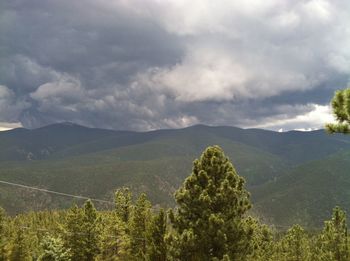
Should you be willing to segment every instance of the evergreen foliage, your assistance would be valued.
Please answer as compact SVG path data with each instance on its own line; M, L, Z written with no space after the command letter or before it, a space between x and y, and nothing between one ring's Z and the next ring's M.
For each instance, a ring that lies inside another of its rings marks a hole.
M83 260L85 259L84 250L85 246L84 241L84 232L82 224L83 224L83 211L76 204L68 211L65 226L65 247L71 249L71 257L73 261Z
M120 219L118 215L114 212L105 212L102 216L101 227L102 225L102 231L101 235L100 246L101 252L98 260L126 260L131 259L129 255L130 249L130 238L127 232L127 224Z
M41 245L42 246L43 252L41 256L40 256L38 260L41 261L70 261L70 249L65 248L63 240L60 238L55 238L49 235L48 235L43 238L43 241Z
M344 261L349 260L350 255L349 250L348 236L348 232L345 212L338 207L336 207L333 211L332 219L325 222L325 225L323 231L320 236L320 242L321 246L320 250L320 254L324 260L337 261Z
M341 90L340 90L336 92L332 100L332 104L333 112L335 116L338 123L334 124L327 124L326 127L329 133L338 133L349 134L350 132L350 88L347 89Z
M144 193L142 193L137 200L133 208L129 226L130 234L130 247L131 255L137 259L135 260L145 260L146 258L147 245L146 238L146 234L150 222L151 210L151 204Z
M338 207L334 208L331 220L325 221L323 230L317 231L295 225L285 231L274 230L268 226L261 223L258 219L248 216L247 212L251 207L248 193L244 187L244 180L239 176L221 148L214 146L206 149L200 158L194 162L192 173L176 193L177 208L169 211L169 215L162 209L156 211L148 200L146 194L141 194L134 203L131 194L127 187L117 191L115 197L115 209L111 210L97 211L90 200L81 207L75 205L68 210L37 212L27 213L13 217L5 215L4 211L0 209L0 235L1 251L0 260L80 261L104 260L185 261L230 261L234 260L253 261L350 261L349 238L345 212Z
M147 233L147 243L146 260L151 261L167 261L167 247L165 239L166 235L167 225L167 218L164 209L160 209L159 213L155 215L150 223Z
M250 244L250 248L248 249L249 253L246 260L253 261L269 261L275 260L276 244L272 230L266 225L262 225L256 220L251 218L247 219L246 226L252 233Z
M122 221L126 223L129 221L130 213L131 212L132 196L130 191L129 188L124 187L122 188L117 190L115 194L115 210L117 215L120 219Z
M0 261L2 261L6 260L6 236L5 232L6 226L6 217L4 209L3 210L0 206Z
M100 223L100 217L99 219L98 214L91 201L87 201L82 209L76 206L76 205L71 208L67 216L65 239L65 246L71 249L72 257L72 261L89 261L93 260L99 252Z
M280 255L281 260L292 261L306 261L310 260L310 253L311 253L310 249L308 236L302 227L298 225L295 225L287 231L286 235L282 238L281 243L281 257Z
M15 237L12 243L12 247L10 256L10 260L19 260L28 261L32 260L29 248L28 237L26 237L24 229L20 226L17 226L16 229L15 233Z
M178 245L177 257L181 260L221 260L225 257L234 260L238 260L242 258L246 255L245 250L248 243L248 234L244 227L244 215L251 206L249 199L249 194L244 187L244 179L237 174L233 166L219 146L208 147L201 156L199 160L195 160L192 173L185 181L183 185L175 194L175 198L178 205L178 209L169 215L175 232L174 239L174 243Z

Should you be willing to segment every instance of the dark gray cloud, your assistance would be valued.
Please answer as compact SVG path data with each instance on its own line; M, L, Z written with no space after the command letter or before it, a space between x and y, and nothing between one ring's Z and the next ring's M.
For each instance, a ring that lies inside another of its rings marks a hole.
M218 4L211 1L123 1L98 0L76 1L13 0L0 4L0 123L19 122L26 127L32 128L59 121L71 121L89 126L122 129L144 130L171 127L181 127L197 123L216 125L235 125L245 127L260 127L272 129L318 128L331 119L328 104L334 90L348 86L350 71L350 5L348 1L329 1L323 0L301 1L222 1Z

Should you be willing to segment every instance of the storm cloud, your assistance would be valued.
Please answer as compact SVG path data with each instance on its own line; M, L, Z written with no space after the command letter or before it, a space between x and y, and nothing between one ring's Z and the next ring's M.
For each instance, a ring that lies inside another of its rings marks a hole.
M0 125L33 128L56 122L69 121L89 126L117 129L142 130L183 127L199 123L213 125L227 125L245 127L258 127L277 130L321 128L326 121L332 121L329 102L335 90L348 87L350 75L350 1L329 1L323 0L301 1L216 1L197 0L193 1L171 0L164 1L126 0L115 1L99 0L74 1L14 0L0 3Z

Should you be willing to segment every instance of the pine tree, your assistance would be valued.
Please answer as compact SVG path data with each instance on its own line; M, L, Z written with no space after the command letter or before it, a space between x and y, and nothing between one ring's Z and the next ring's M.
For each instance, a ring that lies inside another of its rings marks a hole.
M16 230L16 234L13 242L12 243L12 250L10 256L10 260L16 260L27 261L32 260L30 253L29 246L29 245L26 238L24 230L19 224L16 224L17 229Z
M126 223L128 222L130 215L132 203L132 195L129 189L130 188L124 187L122 188L117 190L115 194L115 210L120 220Z
M0 261L2 261L6 260L7 249L6 248L6 241L5 234L6 224L5 220L6 216L5 212L0 206Z
M93 203L89 200L84 204L84 214L83 219L85 238L84 236L85 242L85 253L86 259L84 260L90 261L94 260L94 259L97 255L99 252L99 248L100 226L99 221L100 223L100 219L96 210L94 207Z
M129 236L126 232L126 226L125 222L121 221L118 215L114 212L108 213L104 213L102 220L102 227L103 229L101 235L101 252L98 260L130 260L131 258L129 254L130 240Z
M328 124L326 125L326 129L331 133L340 133L349 134L350 132L350 88L342 90L336 92L332 100L332 104L333 112L338 122L337 124Z
M70 250L65 247L64 248L64 243L62 239L60 238L56 238L49 235L46 235L43 239L41 245L43 249L43 254L39 257L38 261L67 261L71 260L70 257Z
M146 256L146 250L147 246L146 241L146 233L149 223L151 215L151 205L144 193L142 193L137 200L133 209L132 214L129 225L130 235L130 249L132 257L138 260L145 260Z
M68 211L67 218L65 225L65 235L64 239L65 243L65 247L71 249L71 255L72 261L84 260L85 259L83 248L84 250L83 230L83 211L76 204Z
M350 256L349 253L347 224L346 221L346 214L339 207L335 207L333 211L332 219L329 221L325 221L325 225L322 233L320 236L320 247L318 250L319 256L323 256L323 260L336 261L344 261L349 260Z
M153 217L147 232L147 250L146 259L150 261L167 261L167 248L165 240L166 233L167 219L164 209L160 209L159 213Z
M94 260L95 256L99 253L99 239L100 235L99 228L99 218L96 210L89 199L84 205L83 209L78 208L77 206L73 206L70 210L67 216L66 226L65 241L65 246L71 249L72 261L89 261Z
M281 244L281 248L282 254L280 258L281 260L290 261L306 261L311 260L310 257L310 251L309 240L307 236L307 235L302 227L298 225L295 225L287 231L287 233L282 240Z
M176 213L170 212L170 218L175 232L172 239L174 245L172 252L179 260L221 260L224 258L232 260L244 260L246 253L245 249L249 237L244 226L244 215L251 206L249 198L249 194L244 187L245 180L237 174L233 166L220 147L215 146L207 148L201 156L199 160L195 160L192 173L185 181L181 188L176 192L175 197L178 207ZM173 249L178 249L175 253Z
M276 251L275 242L273 238L273 234L270 228L265 225L261 225L257 220L250 218L246 218L246 226L251 232L247 235L252 234L249 246L246 250L249 252L247 260L252 261L269 261L276 260L280 261L276 256Z

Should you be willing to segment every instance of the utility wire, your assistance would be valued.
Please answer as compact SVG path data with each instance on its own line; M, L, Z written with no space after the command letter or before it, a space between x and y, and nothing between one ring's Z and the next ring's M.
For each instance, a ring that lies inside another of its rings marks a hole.
M115 203L111 201L93 198L88 197L84 196L70 194L56 191L39 188L16 183L4 181L0 180L0 183L3 184L19 187L28 189L40 191L42 192L54 194L69 197L76 198L80 199L89 200L101 203L113 204L114 205Z
M4 184L8 185L15 186L28 189L35 190L47 193L69 197L81 199L94 201L97 202L111 204L115 205L115 202L100 199L92 198L84 196L77 195L60 192L56 191L39 188L11 182L4 181L0 180L0 184ZM293 226L277 225L271 225L270 228L284 228L288 229L292 227ZM306 228L313 229L322 229L322 227L308 227Z
M45 189L34 187L21 184L10 182L0 180L0 183L3 184L19 187L28 189L35 190L47 193L52 193L52 194L82 199L94 201L102 203L115 204L115 202L99 199L91 198L84 196L75 195L66 193L59 192ZM51 231L47 229L38 228L34 229L34 230L38 231L47 232L51 232ZM32 228L24 226L19 227L23 229L33 230ZM89 235L86 233L79 232L76 234L83 235ZM118 239L116 236L112 235L106 235L109 237ZM136 238L134 239L141 240L145 240L145 238Z

